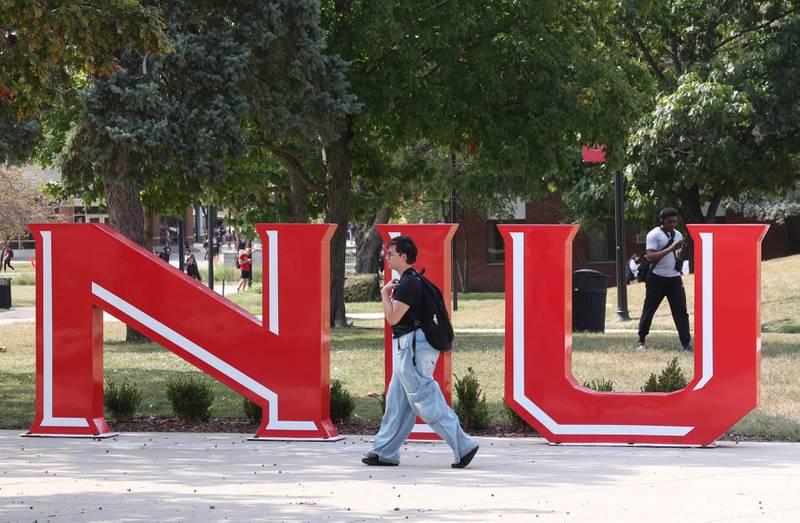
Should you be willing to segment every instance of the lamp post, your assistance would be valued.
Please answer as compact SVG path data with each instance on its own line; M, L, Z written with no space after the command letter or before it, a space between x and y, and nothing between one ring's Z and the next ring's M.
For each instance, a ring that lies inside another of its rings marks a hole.
M178 243L179 269L183 272L185 268L185 251L184 247L185 241L185 223L183 217L177 221L178 233Z
M630 321L627 299L627 281L625 263L626 263L625 240L624 207L624 202L622 174L618 169L615 173L615 221L616 243L616 272L618 293L616 321Z
M216 210L213 205L209 205L207 211L207 225L208 247L208 276L209 280L208 285L212 291L214 288L214 269L213 262L214 256L213 254L214 230L216 218Z
M615 195L615 243L617 290L617 304L616 321L629 321L630 317L628 308L627 293L625 238L623 184L621 171L617 170L614 175ZM584 163L605 163L605 145L593 148L584 145L582 149L582 159Z
M451 286L452 290L453 312L458 310L458 260L457 237L454 233L452 241L452 282ZM451 166L453 170L453 186L451 191L450 208L450 219L451 223L456 223L457 192L455 186L456 164L456 156L454 151L451 151Z

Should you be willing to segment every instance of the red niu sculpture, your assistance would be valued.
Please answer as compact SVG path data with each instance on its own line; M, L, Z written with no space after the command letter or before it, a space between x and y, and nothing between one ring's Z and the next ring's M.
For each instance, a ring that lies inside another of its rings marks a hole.
M571 374L571 353L572 241L579 227L571 225L499 225L506 247L506 403L552 443L626 443L682 445L709 445L758 404L760 347L760 243L768 228L763 225L687 225L695 243L695 377L685 389L671 393L603 393L583 388ZM637 358L632 349L630 357Z
M106 226L91 224L41 224L30 226L36 238L37 308L37 341L36 418L28 434L59 436L102 436L111 434L103 415L103 311L108 312L263 408L263 417L255 438L331 440L338 435L329 418L330 268L330 240L336 225L256 225L264 247L263 266L264 283L263 322Z

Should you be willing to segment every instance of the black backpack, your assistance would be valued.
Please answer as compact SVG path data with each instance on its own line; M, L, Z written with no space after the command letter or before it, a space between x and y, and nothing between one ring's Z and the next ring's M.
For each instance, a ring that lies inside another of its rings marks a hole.
M637 275L637 282L645 282L650 271L652 270L653 266L647 259L645 255L639 267ZM668 234L662 227L661 230L665 235L667 237L668 241L664 248L671 246L674 242L675 234L673 230L672 235ZM676 261L677 259L677 255L673 253L675 256Z
M640 264L638 270L636 278L638 282L645 282L650 271L653 265L647 260L646 256L643 256L643 260Z
M454 333L441 292L432 282L423 276L425 269L420 272L413 269L413 275L421 280L421 285L424 308L421 318L415 317L415 324L422 329L429 344L438 351L446 352L451 350L454 337Z

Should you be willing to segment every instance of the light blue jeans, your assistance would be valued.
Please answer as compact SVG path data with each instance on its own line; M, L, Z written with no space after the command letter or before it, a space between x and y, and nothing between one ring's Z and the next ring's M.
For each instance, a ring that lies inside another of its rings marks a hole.
M371 456L378 456L381 461L392 463L399 463L401 446L406 440L414 426L417 414L451 447L456 464L465 455L477 447L478 443L463 431L456 414L448 405L438 384L432 377L440 353L428 343L422 330L419 329L393 340L393 372L387 392L385 413L382 420L380 429L374 440L372 449L366 455ZM413 362L412 336L416 336L416 366Z

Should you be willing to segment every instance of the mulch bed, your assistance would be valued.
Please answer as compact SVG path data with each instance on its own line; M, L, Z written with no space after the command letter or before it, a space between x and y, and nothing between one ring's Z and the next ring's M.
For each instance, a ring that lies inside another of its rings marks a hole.
M151 418L138 418L128 422L110 422L111 429L116 432L187 432L210 433L255 433L259 426L246 420L234 419L213 419L205 422L199 421L193 422L180 420L176 418L149 417ZM377 433L380 426L380 422L352 421L351 422L337 425L338 433L346 435L373 435ZM499 424L480 431L470 431L471 435L484 436L509 437L534 437L538 435L535 431L516 431L508 425Z
M183 432L206 433L232 433L255 434L259 426L246 420L236 419L213 419L206 422L194 422L182 421L176 418L138 418L128 422L111 422L111 429L116 432ZM468 431L471 435L481 436L517 438L522 437L540 437L535 430L518 430L507 424L496 424L484 430L474 431ZM337 425L338 432L343 435L375 435L379 430L380 422L355 421ZM728 432L720 439L726 441L741 442L754 441L775 441L771 439L754 437L733 432Z

